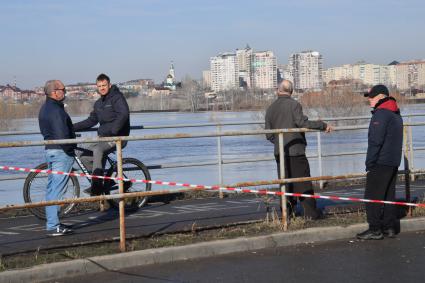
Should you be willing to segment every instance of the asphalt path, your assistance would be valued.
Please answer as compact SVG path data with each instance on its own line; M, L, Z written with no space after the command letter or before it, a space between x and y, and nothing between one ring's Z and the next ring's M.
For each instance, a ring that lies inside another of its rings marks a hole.
M351 282L424 282L425 272L423 265L425 261L425 231L420 232L400 233L397 238L378 241L345 240L314 244L310 243L294 246L259 250L193 260L180 261L164 264L157 264L125 269L114 271L107 271L95 274L64 279L57 279L51 282L65 283L72 282L208 282Z
M238 195L240 196L221 199L217 198L210 198L172 201L170 204L154 203L142 208L135 213L127 214L125 220L127 237L149 236L154 234L184 231L189 231L195 228L215 227L233 223L244 222L265 219L267 207L263 197L257 197L253 195ZM45 249L115 239L119 237L119 216L116 210L110 209L105 212L93 211L84 212L64 218L61 222L72 226L75 232L71 235L60 237L51 237L46 234L45 227L45 222L31 216L13 217L0 217L0 254L4 255L41 249ZM343 187L330 190L318 191L316 194L343 196L363 197L364 186L356 186L348 188ZM341 208L354 205L353 203L337 201L323 200L318 199L318 206L326 212L336 207ZM424 182L417 182L412 185L412 196L420 198L424 196L425 188ZM404 184L398 184L397 189L397 196L402 199L404 195ZM274 198L271 203L271 207L279 208L279 198ZM358 202L355 206L359 207Z

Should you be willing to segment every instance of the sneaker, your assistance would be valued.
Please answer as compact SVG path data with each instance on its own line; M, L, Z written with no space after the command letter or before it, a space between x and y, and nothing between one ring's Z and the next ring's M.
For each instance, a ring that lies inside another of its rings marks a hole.
M388 228L390 229L384 229L382 232L382 234L385 236L383 237L390 238L394 238L396 237L396 233L394 229L392 228Z
M59 225L55 230L48 231L49 233L48 235L53 237L57 236L61 236L66 235L73 233L73 230L69 228L64 227L63 225Z
M73 225L72 224L68 224L60 223L60 226L64 228L71 229L72 229Z
M376 231L368 229L368 230L365 231L356 235L357 239L364 240L382 240L384 237L381 231L380 230Z

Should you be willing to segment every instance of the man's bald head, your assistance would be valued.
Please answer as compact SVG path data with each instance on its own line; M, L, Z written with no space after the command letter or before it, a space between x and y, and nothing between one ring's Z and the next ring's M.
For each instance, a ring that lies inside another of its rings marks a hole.
M293 85L291 81L287 80L283 80L279 85L277 91L277 95L280 96L291 96L291 95L293 92Z

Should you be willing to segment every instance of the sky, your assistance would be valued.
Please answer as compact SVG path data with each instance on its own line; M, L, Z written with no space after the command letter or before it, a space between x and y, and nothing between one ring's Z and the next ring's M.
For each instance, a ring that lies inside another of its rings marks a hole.
M289 54L309 50L319 51L323 56L324 68L361 61L378 64L387 64L394 60L401 61L425 58L425 1L421 0L265 0L259 1L183 0L21 0L0 0L0 85L16 83L18 87L26 89L44 85L45 81L52 79L60 79L66 84L81 82L93 82L99 73L107 73L113 83L135 79L150 78L159 83L166 78L171 61L173 60L178 81L186 76L200 80L203 70L209 69L209 58L223 52L233 52L248 45L255 51L272 50L279 64L287 64Z

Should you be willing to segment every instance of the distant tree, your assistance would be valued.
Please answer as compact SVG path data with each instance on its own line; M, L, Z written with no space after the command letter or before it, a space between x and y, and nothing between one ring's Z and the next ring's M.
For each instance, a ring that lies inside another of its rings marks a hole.
M191 112L195 112L198 111L200 105L203 100L203 95L201 89L202 89L200 84L189 76L187 74L183 80L181 85L182 85L181 91L182 93L185 97L188 104L189 104L189 108Z

